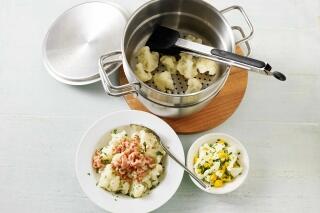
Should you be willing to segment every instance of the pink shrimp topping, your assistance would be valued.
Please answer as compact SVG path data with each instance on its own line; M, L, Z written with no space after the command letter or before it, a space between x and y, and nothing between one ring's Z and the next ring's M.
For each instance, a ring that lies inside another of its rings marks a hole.
M104 167L105 165L102 161L101 157L100 156L101 152L98 150L97 149L93 157L92 164L93 168L96 169L100 169Z
M113 149L114 154L118 153L122 153L121 157L116 161L112 163L112 167L116 173L120 176L121 179L131 182L134 180L141 182L142 180L147 174L150 169L155 167L155 162L153 158L148 156L144 155L142 150L140 147L140 139L137 135L133 139L121 141L119 145Z

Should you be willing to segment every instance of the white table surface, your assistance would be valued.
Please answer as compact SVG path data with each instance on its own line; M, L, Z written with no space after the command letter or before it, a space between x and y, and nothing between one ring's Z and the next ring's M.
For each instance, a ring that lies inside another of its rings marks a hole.
M320 107L320 0L314 0L268 0L231 0L223 1L212 1L219 10L234 4L243 5L255 27L255 35L251 42L253 49L252 56L269 61L277 69L287 74L288 81L284 83L258 75L250 74L248 88L243 101L234 115L220 126L207 132L224 132L232 135L241 140L248 150L251 161L251 169L248 179L242 187L230 194L215 196L201 192L186 175L179 189L173 198L157 211L160 212L320 212ZM59 0L55 1L37 0L0 0L0 213L15 212L49 213L64 212L104 212L90 201L81 190L75 176L74 161L76 148L83 133L95 120L108 113L128 108L123 98L106 97L100 84L78 87L64 85L54 80L46 71L41 60L41 47L44 36L49 26L57 16L70 7L84 1L76 0ZM131 12L145 1L116 0ZM185 136L180 136L186 152L194 140L204 133Z

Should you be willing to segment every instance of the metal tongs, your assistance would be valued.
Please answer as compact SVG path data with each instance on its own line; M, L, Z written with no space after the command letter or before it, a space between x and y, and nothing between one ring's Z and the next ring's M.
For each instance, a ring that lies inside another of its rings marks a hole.
M234 66L265 75L272 76L281 81L286 81L286 76L280 72L276 71L271 72L272 68L269 64L259 60L235 54L231 52L226 51L209 46L201 44L184 39L180 38L180 33L177 31L163 26L157 25L152 34L149 38L146 44L151 50L166 54L175 55L181 52L185 52L192 55L205 58L229 65Z

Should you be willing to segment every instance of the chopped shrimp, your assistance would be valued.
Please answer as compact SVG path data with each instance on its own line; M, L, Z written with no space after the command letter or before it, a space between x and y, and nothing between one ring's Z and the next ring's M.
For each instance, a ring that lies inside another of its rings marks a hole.
M112 163L112 167L119 176L124 180L131 182L134 180L141 182L143 178L147 175L148 171L155 166L155 161L152 157L146 156L143 154L140 148L140 139L137 135L133 139L120 142L120 144L114 148L113 153L122 153L121 157L116 161Z
M93 157L92 164L93 168L96 169L100 169L104 167L105 166L102 161L101 158L100 154L102 153L98 150L97 149Z

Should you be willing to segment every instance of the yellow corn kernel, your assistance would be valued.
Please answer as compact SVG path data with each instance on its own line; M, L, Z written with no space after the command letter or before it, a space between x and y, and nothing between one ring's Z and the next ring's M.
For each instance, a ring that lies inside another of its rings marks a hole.
M220 158L225 158L227 156L225 152L221 150L221 151L218 152L219 159Z
M222 167L221 170L223 170L225 173L226 168L227 170L228 165L227 161Z
M217 178L218 177L214 174L213 173L210 177L211 183L214 184L214 183Z
M203 166L206 168L210 168L211 165L209 164L211 163L205 162Z
M194 159L194 164L197 162L198 158L198 156L195 156Z
M226 142L222 139L218 139L217 143L222 144L224 144Z
M223 185L223 181L221 180L216 180L214 183L214 187L222 187Z

